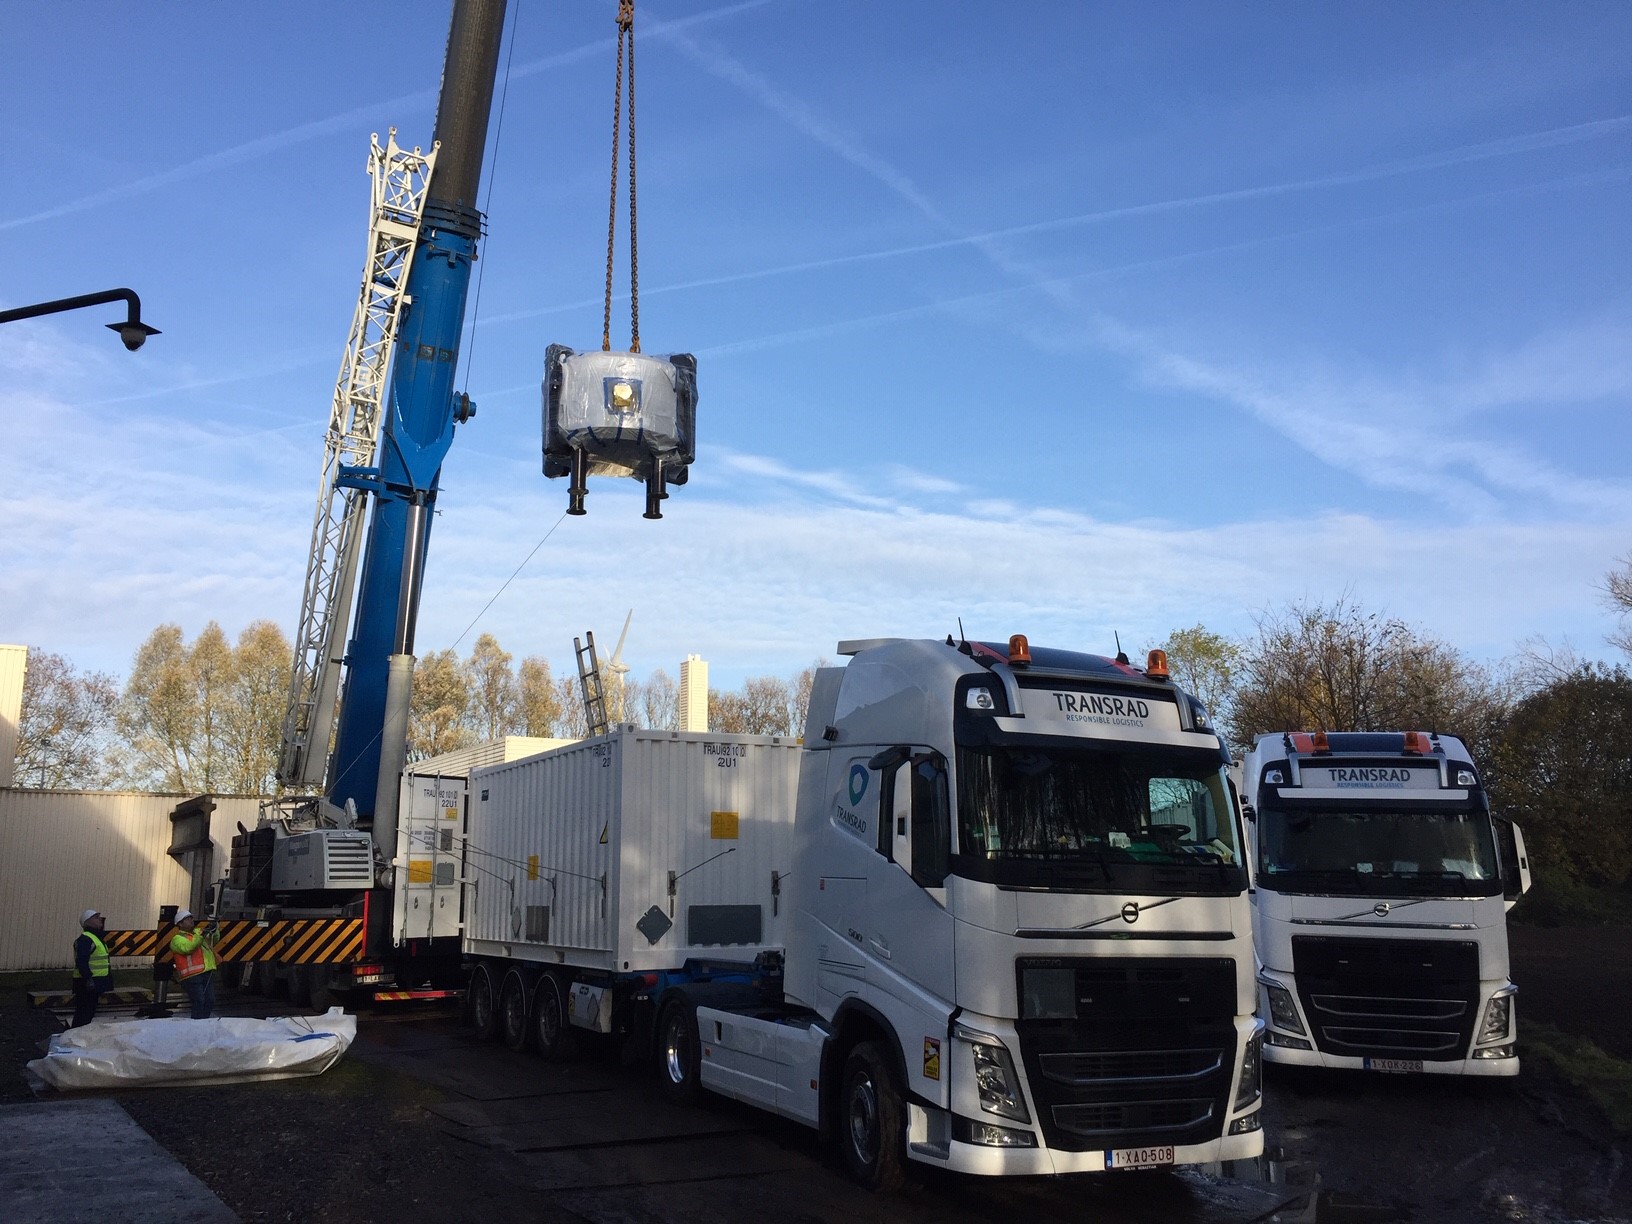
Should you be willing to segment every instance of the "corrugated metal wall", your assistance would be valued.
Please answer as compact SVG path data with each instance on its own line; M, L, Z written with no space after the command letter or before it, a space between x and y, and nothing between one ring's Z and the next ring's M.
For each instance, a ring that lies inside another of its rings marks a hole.
M689 955L744 955L744 947L687 943L688 906L760 906L763 936L756 947L780 945L788 898L772 898L771 872L789 872L800 747L793 738L620 731L537 758L478 771L471 781L469 865L477 881L475 906L466 932L477 941L572 950L571 963L634 971L676 966ZM650 907L668 908L668 876L672 870L678 878L673 927L653 945L634 926ZM550 906L548 939L527 939L528 908ZM537 861L537 877L529 879L529 863ZM599 879L607 876L605 901Z
M110 929L152 928L162 904L186 904L189 888L187 873L166 853L171 841L170 811L188 796L122 792L89 792L0 789L0 972L69 966L81 910L92 907L103 911ZM210 822L215 849L214 876L224 875L237 822L253 828L258 814L258 799L219 797ZM117 965L141 965L144 961L120 959Z

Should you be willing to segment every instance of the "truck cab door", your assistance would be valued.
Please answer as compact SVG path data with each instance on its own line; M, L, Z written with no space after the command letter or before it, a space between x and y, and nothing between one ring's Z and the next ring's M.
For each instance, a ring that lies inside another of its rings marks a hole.
M1528 892L1531 886L1531 876L1522 831L1517 825L1499 816L1492 816L1496 836L1506 909L1510 910L1524 893Z
M938 753L899 749L880 754L882 782L880 801L880 859L869 885L868 951L879 960L886 977L898 975L918 987L950 1001L953 997L953 921L943 906L950 853L950 808L946 762Z

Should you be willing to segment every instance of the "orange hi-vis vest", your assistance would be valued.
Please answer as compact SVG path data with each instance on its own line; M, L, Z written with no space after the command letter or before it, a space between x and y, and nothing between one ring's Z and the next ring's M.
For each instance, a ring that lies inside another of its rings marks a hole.
M216 957L202 929L196 929L191 936L179 930L173 936L170 942L173 958L174 971L177 979L182 980L207 971L214 971L217 967Z

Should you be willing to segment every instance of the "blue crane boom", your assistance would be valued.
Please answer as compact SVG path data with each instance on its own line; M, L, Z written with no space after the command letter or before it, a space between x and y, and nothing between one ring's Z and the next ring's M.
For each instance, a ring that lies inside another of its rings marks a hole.
M453 392L468 288L484 220L476 204L507 0L455 0L436 120L437 158L407 279L407 304L398 325L392 371L373 465L342 469L337 484L362 491L373 503L364 545L352 634L344 649L345 680L337 707L335 749L328 773L327 796L338 807L350 801L361 816L373 816L395 799L377 794L383 759L392 778L400 770L404 748L402 740L419 597L441 468L458 422L470 415L469 401ZM317 740L307 748L320 753L327 743Z

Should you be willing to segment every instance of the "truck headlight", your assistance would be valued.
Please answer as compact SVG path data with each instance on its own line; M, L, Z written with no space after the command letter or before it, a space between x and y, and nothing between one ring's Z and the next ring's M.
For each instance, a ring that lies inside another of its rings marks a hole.
M1480 1031L1475 1044L1484 1044L1501 1040L1507 1037L1511 1027L1513 994L1509 991L1494 996L1488 1001Z
M1276 1027L1298 1034L1304 1034L1305 1030L1292 995L1286 987L1260 976L1258 983L1265 991L1269 1013Z
M1028 1125L1031 1119L1020 1089L1019 1079L1007 1047L996 1037L956 1024L952 1036L969 1043L974 1077L981 1109Z
M1260 1098L1262 1089L1262 1041L1263 1029L1261 1023L1251 1036L1242 1057L1239 1084L1231 1112L1242 1110Z

